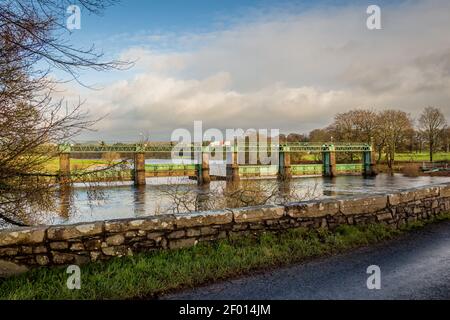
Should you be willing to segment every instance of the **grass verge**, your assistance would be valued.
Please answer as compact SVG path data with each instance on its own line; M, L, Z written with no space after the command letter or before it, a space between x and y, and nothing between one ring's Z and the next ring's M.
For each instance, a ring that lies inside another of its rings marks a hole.
M439 216L431 221L412 223L397 231L380 224L364 226L341 226L333 232L325 230L312 231L304 229L290 230L280 234L266 233L257 238L250 237L231 240L224 240L213 243L203 243L191 248L169 251L160 251L123 258L118 258L102 263L92 263L81 267L81 290L69 290L66 285L67 275L64 268L38 269L17 277L0 280L0 299L126 299L150 297L183 287L188 287L244 274L254 270L261 270L302 261L309 258L332 254L394 238L410 230L420 228L429 223L450 219L450 213Z

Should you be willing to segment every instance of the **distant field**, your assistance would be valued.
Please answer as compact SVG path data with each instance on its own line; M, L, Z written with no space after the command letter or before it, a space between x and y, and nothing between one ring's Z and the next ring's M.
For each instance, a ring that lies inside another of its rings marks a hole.
M429 154L425 152L421 152L423 153L400 153L396 154L395 159L396 161L407 162L416 162L429 161ZM441 152L439 153L435 153L433 156L433 161L450 161L450 153Z

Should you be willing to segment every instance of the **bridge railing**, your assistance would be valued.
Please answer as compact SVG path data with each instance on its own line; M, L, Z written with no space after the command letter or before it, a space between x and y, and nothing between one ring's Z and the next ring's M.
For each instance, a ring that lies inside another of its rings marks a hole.
M164 144L154 144L150 143L146 144L122 145L105 145L83 144L62 144L58 146L60 152L65 153L105 153L109 152L126 153L140 153L144 152L153 153L192 152L260 152L264 151L269 152L300 152L319 153L328 151L341 152L361 152L372 151L372 145L363 143L342 143L338 142L328 143L300 143L268 144L242 144L219 146L213 146L211 145L203 146L196 144L174 144L170 143Z

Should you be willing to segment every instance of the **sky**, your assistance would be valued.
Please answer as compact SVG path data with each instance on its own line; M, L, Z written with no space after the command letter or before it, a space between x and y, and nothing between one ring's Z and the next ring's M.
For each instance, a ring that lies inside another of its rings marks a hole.
M181 127L192 131L194 120L203 121L203 129L278 129L282 132L306 133L313 129L328 126L335 114L357 108L381 109L394 108L405 111L417 118L422 108L430 105L439 107L450 121L450 2L445 0L388 1L198 0L122 0L119 4L108 8L99 17L82 11L80 30L74 30L67 38L74 46L89 47L93 44L105 53L105 58L134 61L134 66L128 70L103 72L86 71L79 80L94 89L87 89L73 81L63 85L59 94L71 101L85 100L84 108L94 118L102 117L92 132L83 133L78 140L130 141L137 140L142 132L153 140L169 140L172 132ZM368 30L366 7L376 3L381 9L382 30ZM63 74L55 71L55 77L64 78Z

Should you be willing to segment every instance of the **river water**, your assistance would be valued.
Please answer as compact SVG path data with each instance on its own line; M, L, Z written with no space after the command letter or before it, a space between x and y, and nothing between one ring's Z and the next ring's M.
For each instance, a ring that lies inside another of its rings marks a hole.
M147 178L147 186L134 187L131 182L113 186L104 186L100 188L100 195L93 197L89 188L79 185L72 189L69 201L67 197L62 199L58 213L39 214L35 219L34 223L41 224L64 224L111 219L136 217L172 213L186 212L198 210L219 209L227 206L226 198L231 194L226 192L228 186L225 181L212 181L209 187L198 187L195 181L190 180L185 176L175 178ZM274 179L242 181L238 189L253 191L245 196L252 199L262 194L270 194L274 191L290 195L283 201L298 201L315 199L338 198L361 195L380 194L429 185L441 184L450 182L450 177L405 177L399 173L393 176L381 174L372 178L364 178L360 176L342 176L334 178L310 177L294 178L288 183L281 184ZM280 200L278 196L263 203L276 203Z

